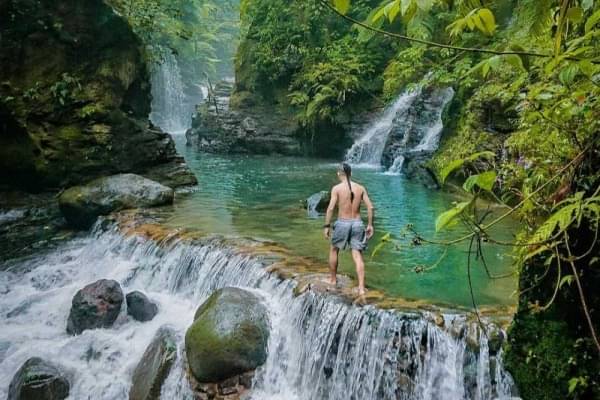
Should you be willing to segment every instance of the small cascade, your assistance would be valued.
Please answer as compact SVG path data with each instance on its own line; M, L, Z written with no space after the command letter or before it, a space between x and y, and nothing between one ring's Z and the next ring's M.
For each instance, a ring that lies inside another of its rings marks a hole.
M399 174L407 162L417 157L428 157L437 149L443 128L442 115L444 109L455 93L452 88L424 90L420 85L416 90L404 93L378 118L366 129L365 134L360 137L348 151L345 158L347 162L387 168L387 174Z
M409 109L415 100L420 95L421 89L420 87L415 90L405 92L396 99L393 104L386 109L383 114L367 127L364 134L359 138L347 152L344 160L353 164L364 164L377 167L381 166L381 159L390 133L397 115L404 113Z
M157 126L169 133L184 133L191 125L191 119L194 108L187 100L185 95L181 72L175 55L171 52L167 50L164 60L159 64L155 66L151 79L152 87L152 111L150 115L150 120Z
M388 172L397 174L401 172L407 160L428 158L438 147L443 128L442 114L444 109L454 96L453 88L444 89L436 89L426 94L415 103L415 108L409 112L399 115L394 121L394 128L390 136L383 159L384 164L390 165Z
M159 243L134 235L124 235L114 227L100 224L91 236L73 240L57 248L25 260L15 261L0 267L0 320L3 328L0 332L0 397L5 396L13 372L29 357L38 356L59 363L72 377L71 398L126 399L132 372L158 328L166 323L176 331L179 339L179 355L162 389L162 399L192 399L192 394L186 379L182 339L197 307L216 289L227 286L247 287L261 292L269 309L271 324L267 361L257 372L250 398L258 400L362 400L507 399L516 394L512 380L502 365L502 352L498 344L492 345L478 327L461 314L432 315L428 313L382 310L372 306L356 307L336 296L309 291L299 296L294 295L295 282L277 277L267 272L265 261L234 249L217 238L195 239L165 238ZM142 290L159 305L159 313L152 321L141 324L129 319L123 311L112 328L86 331L78 336L67 336L65 327L72 297L81 286L102 278L119 280L125 291Z

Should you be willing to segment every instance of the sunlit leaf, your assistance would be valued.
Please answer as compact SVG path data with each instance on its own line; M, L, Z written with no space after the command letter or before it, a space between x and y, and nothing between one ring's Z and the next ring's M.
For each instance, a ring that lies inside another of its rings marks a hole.
M345 14L347 13L350 7L350 0L333 0L334 7L340 12L340 13Z
M444 212L437 217L436 222L436 233L453 223L459 215L463 213L468 206L472 204L472 200L468 202L459 202L456 206L449 210Z

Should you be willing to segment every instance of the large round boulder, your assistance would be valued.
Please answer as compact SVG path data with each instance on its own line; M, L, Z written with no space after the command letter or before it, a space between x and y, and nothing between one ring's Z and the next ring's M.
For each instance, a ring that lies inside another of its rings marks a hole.
M59 207L65 218L72 226L83 229L89 228L100 215L106 215L112 212L130 208L148 207L171 204L174 198L174 193L172 189L159 183L134 174L119 174L94 180L85 185L72 187L63 192L59 198Z
M194 322L186 332L185 341L185 348L190 369L195 378L200 382L219 382L248 371L254 370L265 362L267 354L267 344L269 336L269 323L267 310L258 296L249 291L237 288L226 288L215 291L198 309L194 318Z
M9 390L7 400L61 400L67 398L69 394L70 386L69 381L57 367L37 357L34 357L27 360L19 369L15 374L9 386Z
M159 329L151 343L146 350L133 373L132 384L129 394L129 400L159 400L162 386L169 374L171 368L177 356L177 350L176 337L174 331L168 327L164 326Z
M67 332L72 335L79 334L87 329L104 328L112 326L119 314L124 297L119 283L113 280L102 279L86 286L77 292L72 301L72 305L68 319L67 328Z

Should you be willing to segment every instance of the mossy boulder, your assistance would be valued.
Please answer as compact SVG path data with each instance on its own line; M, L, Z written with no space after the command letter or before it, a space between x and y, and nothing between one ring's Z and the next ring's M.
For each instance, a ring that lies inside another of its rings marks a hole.
M69 381L61 371L54 365L37 357L34 357L27 360L15 374L11 382L9 387L7 400L61 400L67 398L69 394L70 386Z
M159 183L134 174L120 174L97 179L83 186L72 187L63 192L59 198L59 208L68 222L75 227L85 229L90 227L99 215L106 215L112 212L130 208L159 206L173 203L174 190Z
M194 322L186 332L185 341L185 348L190 370L197 381L205 383L212 382L220 382L224 380L255 369L265 362L267 355L267 344L269 336L269 323L267 310L257 295L247 290L229 287L215 291L198 309L195 315Z
M129 394L129 400L156 400L160 399L161 388L165 381L177 356L177 351L176 336L173 330L166 326L162 326L157 332L151 343L145 351L140 361L134 371L132 379L132 385Z
M79 334L88 329L107 328L113 325L119 314L124 297L119 283L113 280L102 279L86 286L77 292L72 301L72 305L68 319L67 326L67 333L74 335Z

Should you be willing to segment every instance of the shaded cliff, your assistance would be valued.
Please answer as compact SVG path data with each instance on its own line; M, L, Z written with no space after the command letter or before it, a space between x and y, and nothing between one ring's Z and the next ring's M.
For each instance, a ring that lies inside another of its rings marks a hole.
M74 184L99 176L120 172L135 172L144 174L173 186L194 183L195 179L177 156L171 137L148 123L151 98L146 67L141 51L141 43L124 20L101 0L86 1L64 0L57 1L3 0L0 4L0 25L3 31L0 46L0 165L1 170L0 185L38 191Z

